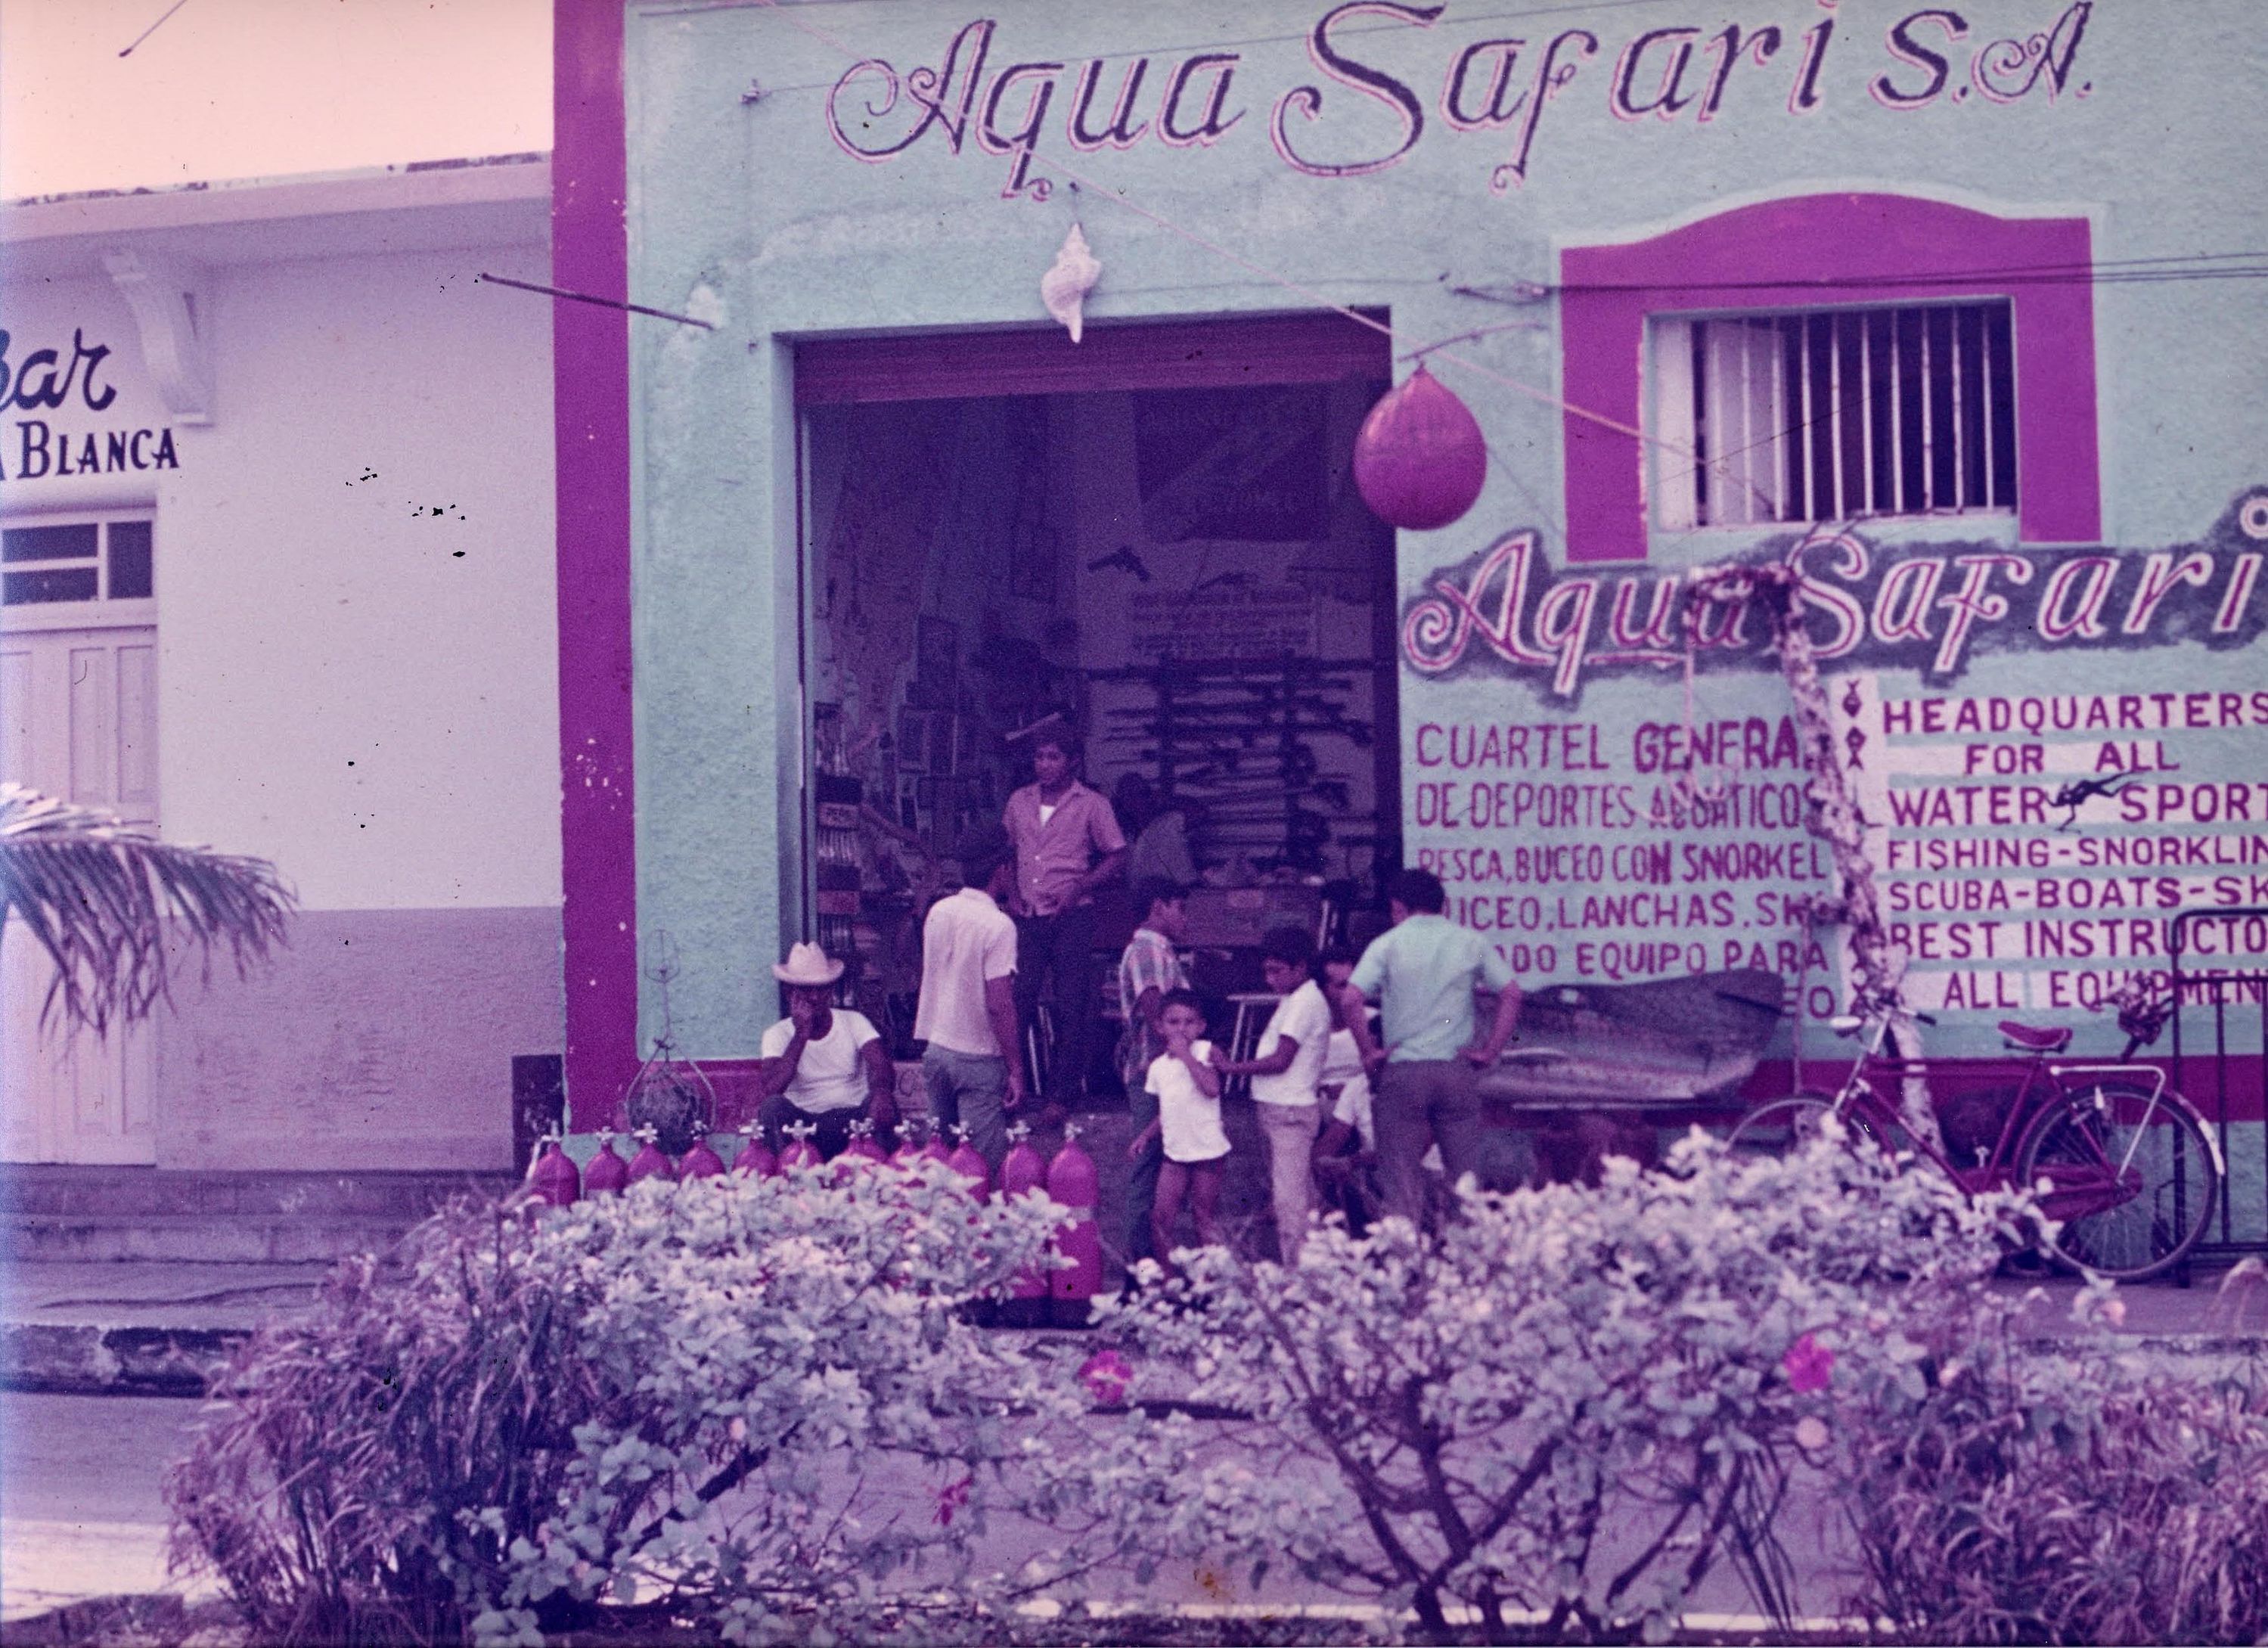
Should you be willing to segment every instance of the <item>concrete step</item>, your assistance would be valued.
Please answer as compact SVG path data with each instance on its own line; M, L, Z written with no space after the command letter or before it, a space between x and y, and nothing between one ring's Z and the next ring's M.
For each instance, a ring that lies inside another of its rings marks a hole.
M87 1213L10 1214L0 1217L0 1240L16 1259L48 1262L120 1262L144 1261L231 1264L257 1264L331 1262L354 1253L387 1251L416 1221L416 1216L269 1212L243 1214L160 1214L126 1218Z
M403 1172L210 1173L134 1167L12 1164L0 1168L0 1240L17 1262L160 1261L188 1262L263 1263L333 1260L353 1252L380 1250L455 1195L498 1197L516 1182L511 1174Z
M342 1172L188 1172L145 1166L90 1166L48 1164L0 1165L0 1207L18 1215L95 1215L119 1219L171 1215L255 1215L263 1214L379 1216L413 1224L458 1192L498 1196L515 1181L509 1173L366 1171Z

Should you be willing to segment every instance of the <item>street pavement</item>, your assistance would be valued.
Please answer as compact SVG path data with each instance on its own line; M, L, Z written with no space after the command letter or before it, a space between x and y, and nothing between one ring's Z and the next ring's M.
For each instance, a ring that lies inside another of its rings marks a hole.
M203 1404L186 1399L40 1394L0 1392L0 1625L93 1597L174 1592L195 1596L198 1587L170 1579L165 1556L166 1515L160 1491L165 1471L188 1450L189 1433Z
M209 1578L167 1574L162 1482L172 1461L185 1453L202 1404L193 1400L0 1392L0 1626L95 1598L170 1592L193 1602L217 1594ZM1279 1608L1344 1603L1348 1600L1279 1569L1254 1590L1248 1574L1200 1567L1167 1569L1144 1587L1126 1570L1096 1575L1089 1597L1147 1609ZM1814 1497L1795 1506L1788 1541L1810 1604L1830 1607L1840 1588L1832 1523ZM869 1468L855 1484L864 1515L925 1520L934 1509L936 1484L911 1468ZM980 1559L1008 1566L1057 1543L1051 1530L1010 1517L994 1517L980 1546ZM1695 1610L1745 1616L1753 1608L1730 1569L1719 1568L1692 1600ZM848 1484L837 1482L822 1487L830 1495Z

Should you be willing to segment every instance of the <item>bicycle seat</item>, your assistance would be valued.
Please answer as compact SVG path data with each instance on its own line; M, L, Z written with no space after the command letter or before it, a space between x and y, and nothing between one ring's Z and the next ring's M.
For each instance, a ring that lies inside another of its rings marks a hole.
M2065 1050L2072 1039L2073 1032L2070 1027L2032 1027L2017 1021L2003 1020L1997 1026L2008 1041L2019 1048L2036 1052L2054 1053Z

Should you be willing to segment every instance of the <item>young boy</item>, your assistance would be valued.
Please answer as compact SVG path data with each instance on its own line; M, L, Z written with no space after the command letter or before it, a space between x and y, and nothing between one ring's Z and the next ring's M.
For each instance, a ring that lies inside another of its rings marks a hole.
M1149 1067L1167 1047L1159 1016L1165 997L1189 985L1177 947L1186 938L1185 887L1174 882L1146 879L1134 886L1135 906L1144 914L1123 954L1117 973L1119 1000L1125 1029L1119 1048L1119 1066L1135 1133L1142 1134L1158 1117L1157 1100L1146 1088ZM1136 1159L1128 1180L1126 1254L1128 1264L1152 1254L1153 1206L1162 1154L1154 1143Z
M1146 1089L1156 1096L1160 1115L1130 1144L1130 1158L1139 1160L1153 1137L1163 1140L1164 1158L1152 1208L1154 1254L1162 1265L1172 1250L1184 1199L1188 1201L1200 1244L1211 1245L1218 1240L1214 1212L1230 1147L1222 1125L1219 1104L1221 1080L1212 1044L1201 1040L1205 1027L1200 1004L1193 992L1179 989L1165 996L1159 1015L1167 1049L1151 1063L1146 1078Z
M1315 1210L1313 1158L1322 1116L1319 1085L1335 1020L1334 1008L1314 976L1314 948L1306 931L1288 926L1269 931L1263 941L1263 974L1270 990L1280 998L1258 1041L1254 1059L1223 1063L1219 1068L1224 1077L1248 1076L1268 1157L1279 1258L1286 1264L1296 1262L1307 1225Z

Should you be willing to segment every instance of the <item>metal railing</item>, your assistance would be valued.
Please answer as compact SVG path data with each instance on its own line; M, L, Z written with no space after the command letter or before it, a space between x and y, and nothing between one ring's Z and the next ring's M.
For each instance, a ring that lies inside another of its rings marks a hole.
M2268 1252L2268 905L2184 910L2169 923L2169 982L2176 1004L2171 1048L2172 1081L2214 1127L2229 1175L2216 1218L2194 1256L2205 1258ZM2210 1047L2191 1047L2186 1021L2194 1009L2210 1010Z

